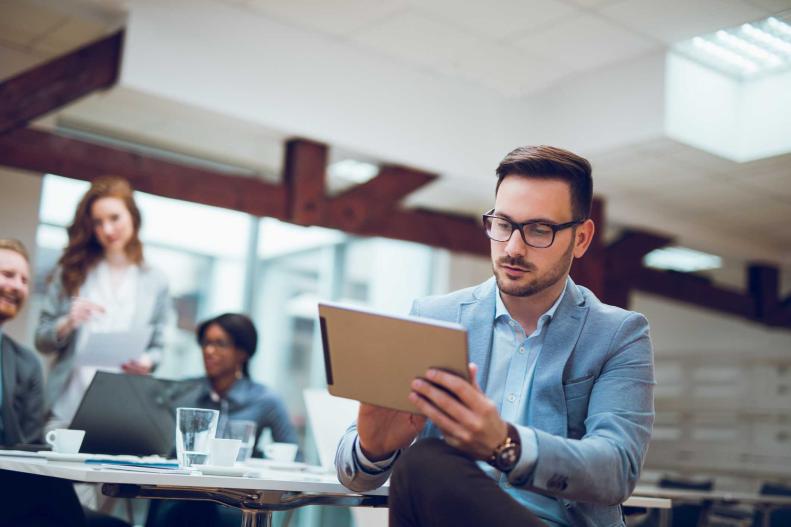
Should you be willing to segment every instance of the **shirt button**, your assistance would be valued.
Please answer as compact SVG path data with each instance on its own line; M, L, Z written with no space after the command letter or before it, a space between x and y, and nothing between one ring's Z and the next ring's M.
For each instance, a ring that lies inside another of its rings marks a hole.
M519 353L522 354L526 353L525 352L525 348L524 347L520 347L519 349Z
M512 403L516 400L516 397L514 393L508 395L507 400Z

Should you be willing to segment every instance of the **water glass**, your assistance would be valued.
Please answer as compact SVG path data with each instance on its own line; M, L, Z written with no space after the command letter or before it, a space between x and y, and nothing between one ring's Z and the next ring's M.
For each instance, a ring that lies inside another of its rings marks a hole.
M239 439L242 443L237 459L238 462L246 462L252 455L256 437L256 422L249 420L228 420L226 425L220 437L232 439Z
M177 409L176 430L176 448L178 461L181 467L188 467L194 464L206 464L209 453L210 440L215 438L219 419L219 411L206 409L181 407Z

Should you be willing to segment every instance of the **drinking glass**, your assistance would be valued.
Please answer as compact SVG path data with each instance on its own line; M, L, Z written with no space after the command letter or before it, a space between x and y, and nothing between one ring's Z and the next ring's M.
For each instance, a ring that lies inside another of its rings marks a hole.
M237 459L238 462L245 462L252 456L253 448L256 438L256 422L249 420L228 420L226 425L221 434L222 438L237 439L243 441Z
M176 448L179 464L183 467L188 467L194 464L205 464L209 455L210 440L215 438L219 419L219 411L206 409L181 407L177 409L176 430Z

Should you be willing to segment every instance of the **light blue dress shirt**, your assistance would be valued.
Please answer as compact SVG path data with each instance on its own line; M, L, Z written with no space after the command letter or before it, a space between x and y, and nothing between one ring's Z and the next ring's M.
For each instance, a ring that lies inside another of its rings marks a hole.
M522 454L517 465L509 474L511 478L518 478L533 471L537 458L537 441L533 429L519 424L528 422L530 391L535 365L543 346L547 328L565 293L565 289L549 309L539 317L535 330L528 336L518 322L512 318L502 300L498 289L496 297L495 318L491 360L486 392L487 397L499 405L500 415L503 419L515 425L519 432L522 446ZM479 466L488 474L497 480L502 488L543 520L554 525L567 525L563 507L555 498L511 487L506 474L501 474L485 462L479 462Z

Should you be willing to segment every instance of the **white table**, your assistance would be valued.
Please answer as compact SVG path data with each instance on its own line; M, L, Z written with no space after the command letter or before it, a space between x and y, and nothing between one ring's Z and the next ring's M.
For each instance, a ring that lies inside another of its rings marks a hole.
M101 484L103 494L115 497L192 500L209 500L239 509L242 513L242 527L270 527L272 511L288 510L307 505L364 506L386 506L388 488L379 488L365 495L353 493L341 485L334 474L323 474L289 470L276 470L255 466L260 477L243 477L211 476L199 474L172 474L161 472L133 472L82 463L55 461L31 457L12 457L4 455L0 457L0 469L71 480L77 482Z
M102 485L102 492L108 496L134 498L195 500L208 500L239 509L242 513L242 527L271 527L272 511L288 510L307 505L364 506L383 507L387 505L388 486L384 486L365 494L354 494L340 484L335 474L317 473L266 468L257 464L252 468L258 472L259 477L241 477L211 476L199 474L172 474L160 472L132 472L82 463L51 461L36 457L16 457L0 455L0 469ZM672 501L663 497L632 496L623 504L627 506L669 509Z

